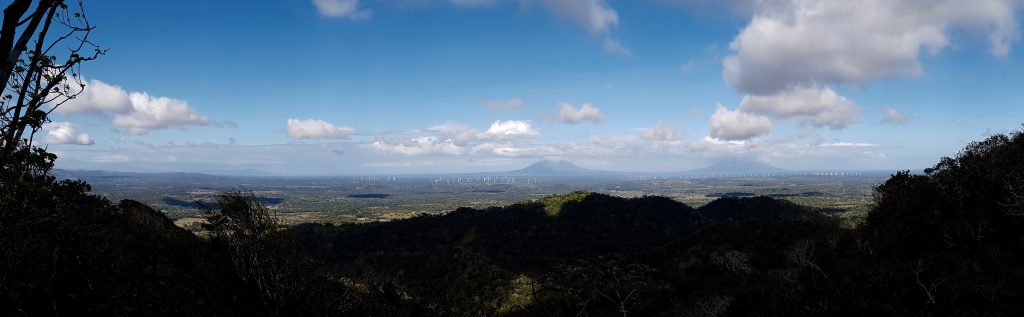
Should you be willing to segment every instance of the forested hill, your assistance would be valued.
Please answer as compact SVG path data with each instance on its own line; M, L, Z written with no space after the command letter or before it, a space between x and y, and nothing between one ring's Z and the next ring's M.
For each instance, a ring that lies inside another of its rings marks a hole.
M842 233L821 211L770 198L721 198L697 210L664 197L621 198L600 194L580 192L547 197L534 202L480 210L465 208L443 215L427 215L394 222L339 226L307 224L295 228L296 235L308 251L346 274L378 277L385 286L380 292L403 296L424 307L444 307L439 313L474 315L492 310L525 315L541 314L574 315L581 310L593 315L617 315L621 304L636 315L675 314L707 304L738 312L754 312L764 310L763 298L780 294L775 281L764 285L772 271L788 271L797 279L801 270L786 261L786 250L798 240ZM779 313L796 310L797 297L779 298ZM637 296L612 301L599 294L617 293ZM735 290L730 285L747 285Z
M293 229L305 249L343 275L371 277L372 293L384 298L404 298L403 302L436 314L461 316L499 313L512 315L617 316L625 315L654 316L841 315L845 314L924 315L1000 314L1020 311L1024 306L1014 295L1024 292L1024 278L1021 221L1017 216L992 214L990 219L947 215L931 221L916 212L944 212L905 205L890 210L889 195L902 196L906 180L926 178L900 173L879 188L883 199L868 223L856 229L844 228L822 211L766 197L719 199L697 209L663 197L622 198L586 192L552 196L534 202L480 210L464 208L445 215L422 216L393 222L338 226L309 224Z
M479 210L464 208L442 215L428 215L390 222L340 226L307 224L294 229L302 241L319 256L332 262L342 263L381 253L429 255L446 251L468 251L495 265L516 270L550 268L573 261L600 258L634 259L649 256L657 257L668 247L693 240L701 231L725 222L734 223L755 222L778 223L802 220L826 222L825 214L813 209L766 197L748 198L721 198L700 209L695 209L676 201L662 197L623 198L594 193L578 192L551 196L533 202Z

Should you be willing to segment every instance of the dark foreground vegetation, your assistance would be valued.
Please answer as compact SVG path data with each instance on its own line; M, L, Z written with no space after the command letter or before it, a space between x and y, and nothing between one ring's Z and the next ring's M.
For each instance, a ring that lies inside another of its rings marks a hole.
M955 158L945 158L923 175L898 173L876 188L875 204L865 223L850 229L822 211L767 197L738 198L724 197L698 209L661 197L627 199L589 193L560 194L532 202L481 210L464 208L440 216L421 216L394 222L353 225L308 224L292 227L280 227L256 196L227 192L207 213L207 231L198 236L175 226L161 213L132 200L114 204L90 194L88 184L48 176L54 156L38 149L23 147L3 162L0 209L0 315L344 315L545 315L640 316L663 315L717 316L724 315L1018 315L1024 307L1024 165L1024 135L1018 132L972 143Z

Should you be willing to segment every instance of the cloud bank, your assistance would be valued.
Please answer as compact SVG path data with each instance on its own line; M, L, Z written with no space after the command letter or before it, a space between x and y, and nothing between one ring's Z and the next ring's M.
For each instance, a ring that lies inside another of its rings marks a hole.
M353 127L337 126L322 120L314 119L299 120L301 119L287 119L287 133L290 138L299 140L308 139L346 139L357 131Z
M56 113L72 116L77 115L113 116L112 124L128 135L144 135L154 130L164 129L176 127L213 125L235 127L232 122L214 123L207 117L197 112L189 105L187 101L159 96L152 96L145 92L129 92L117 85L111 85L98 80L88 80L84 89L75 92L79 93L78 97L69 101L55 109Z

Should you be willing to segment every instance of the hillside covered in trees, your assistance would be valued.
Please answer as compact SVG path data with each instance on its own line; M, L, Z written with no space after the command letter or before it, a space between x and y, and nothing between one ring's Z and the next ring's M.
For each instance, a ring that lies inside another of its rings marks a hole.
M973 143L954 158L945 158L923 176L899 172L877 187L874 207L865 223L850 229L823 212L769 197L723 198L696 209L662 197L622 198L583 192L550 196L536 201L481 210L464 208L442 215L427 215L393 222L349 225L312 224L280 227L255 197L241 193L226 193L207 214L207 232L199 236L175 226L161 213L131 200L115 204L89 194L87 184L47 176L53 156L35 156L35 169L5 175L0 226L0 302L4 315L47 315L71 313L174 315L545 315L674 315L702 316L863 314L902 315L1011 315L1024 309L1019 297L1024 290L1024 135L1018 132Z

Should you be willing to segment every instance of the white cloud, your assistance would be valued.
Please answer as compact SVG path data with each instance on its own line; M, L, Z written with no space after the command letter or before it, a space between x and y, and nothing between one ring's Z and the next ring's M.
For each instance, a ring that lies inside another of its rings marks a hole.
M709 130L710 137L727 141L739 141L751 139L758 136L770 133L773 127L771 122L768 118L764 116L737 111L730 111L719 103L710 119Z
M551 149L541 146L529 145L526 141L540 135L528 121L512 120L503 121L499 120L492 123L486 131L480 132L467 125L456 123L449 123L438 125L419 131L429 135L423 135L383 140L379 139L365 146L380 153L412 156L413 155L494 155L508 157L530 156L540 153L549 153Z
M209 125L210 121L207 117L200 114L191 109L186 101L163 97L153 97L143 92L133 92L129 94L133 109L127 113L115 115L113 122L114 126L124 129L129 135L144 135L155 129L162 129L179 126L200 125Z
M303 120L297 119L287 119L287 133L290 138L295 139L345 139L356 132L355 128L342 126L340 127L322 120L312 119Z
M519 110L523 108L523 102L521 98L516 97L508 100L488 101L484 102L484 105L488 108L492 110L501 111L508 111Z
M372 13L372 11L368 9L359 9L359 0L313 0L313 3L321 15L332 17L346 18L354 20L369 18Z
M466 150L452 141L430 136L425 137L409 138L390 140L378 140L369 145L372 149L382 153L402 155L409 156L434 154L457 155L463 154Z
M528 145L493 142L486 142L473 146L471 153L475 155L493 155L503 157L539 157L547 155L554 155L559 152L555 149L542 145Z
M751 20L729 45L735 53L723 60L723 78L737 90L746 94L739 111L795 121L816 127L843 128L857 120L860 109L854 102L836 93L830 86L839 85L864 85L876 80L905 76L915 76L925 73L919 57L924 53L936 54L953 44L953 32L963 31L967 34L987 34L991 54L999 56L1007 55L1013 42L1020 39L1016 11L1024 2L1017 0L905 0L901 1L883 0L774 0L770 1L741 1L753 14ZM900 113L887 112L885 123L900 123L908 119Z
M463 146L478 140L478 132L474 129L467 125L455 123L447 123L442 125L438 125L428 128L427 131L438 133L442 140L449 142L456 145Z
M896 125L904 123L910 120L910 116L902 112L897 110L890 107L884 107L884 118L882 119L882 123L892 124Z
M833 129L841 129L856 121L861 109L853 102L845 97L839 95L827 87L798 87L769 95L764 96L748 95L742 101L738 111L769 116L774 118L787 119L818 127L829 127Z
M485 137L505 137L528 136L538 136L541 134L536 131L528 121L516 120L509 120L505 121L499 120L492 123L488 129L484 134Z
M67 115L101 115L114 114L112 124L126 133L132 135L144 135L153 130L185 126L200 126L213 125L219 127L238 127L235 123L230 121L214 123L191 108L187 101L164 97L155 97L143 92L127 92L121 86L107 84L98 80L89 80L86 86L77 97L58 107L55 112ZM76 85L72 84L72 90Z
M818 160L839 159L849 163L861 158L875 159L884 155L877 144L841 142L825 143L818 141L801 143L793 142L815 136L806 130L799 135L771 138L772 124L768 117L742 112L738 110L730 111L719 104L712 120L720 125L711 128L710 135L701 139L687 140L680 135L679 128L668 123L661 122L628 135L598 135L566 142L533 137L539 135L528 122L513 120L494 122L488 130L476 130L465 124L451 123L402 132L410 135L389 139L380 139L357 146L372 155L388 155L388 159L380 156L375 162L407 162L404 157L428 157L439 165L453 168L481 160L508 159L530 160L545 158L562 158L577 161L596 158L620 162L633 169L660 169L665 170L695 168L700 166L679 165L680 161L695 162L711 160L721 157L745 156L774 159L796 169L800 167L794 160L806 156ZM639 161L660 162L660 167L629 165ZM441 157L461 157L459 159Z
M60 168L149 170L206 172L250 169L285 175L329 175L403 172L414 173L449 173L512 170L536 159L547 158L569 159L577 163L598 160L611 163L607 170L626 170L670 171L701 167L701 163L720 157L749 156L775 163L784 168L803 169L835 166L837 162L858 168L876 166L885 156L886 148L865 143L840 142L826 143L816 141L807 143L794 141L814 136L813 134L779 138L761 137L745 140L725 140L709 136L702 139L687 140L678 135L666 137L667 133L653 133L672 127L661 123L628 135L601 135L565 142L541 138L480 138L462 145L442 135L467 130L466 126L453 123L421 129L398 132L410 135L388 140L275 144L267 145L248 145L224 143L199 143L115 145L111 147L83 147L61 155ZM892 166L902 166L907 163L901 161ZM232 160L224 160L225 155L231 156ZM403 168L398 165L413 164ZM125 166L125 160L133 163Z
M110 85L98 80L88 80L84 89L80 88L76 83L69 83L72 93L78 93L77 97L68 101L56 108L55 112L66 115L88 114L91 115L103 115L107 113L116 113L123 114L132 111L132 103L126 91L119 86L114 85Z
M1008 55L1011 43L1020 39L1015 13L1021 2L1017 0L907 0L903 1L883 0L780 0L757 2L752 19L729 46L736 53L724 60L724 78L741 92L758 95L769 95L798 86L829 84L863 84L869 81L903 75L917 75L923 72L919 57L923 51L934 54L951 45L950 32L959 29L987 33L991 54L1002 56Z
M51 122L43 125L43 129L47 131L47 135L42 138L43 142L50 144L67 144L90 145L94 144L94 140L86 133L77 133L77 125L66 122Z
M580 123L584 121L599 122L603 121L605 117L601 110L595 107L590 103L584 103L578 109L566 102L559 102L558 120L563 123L576 124Z

